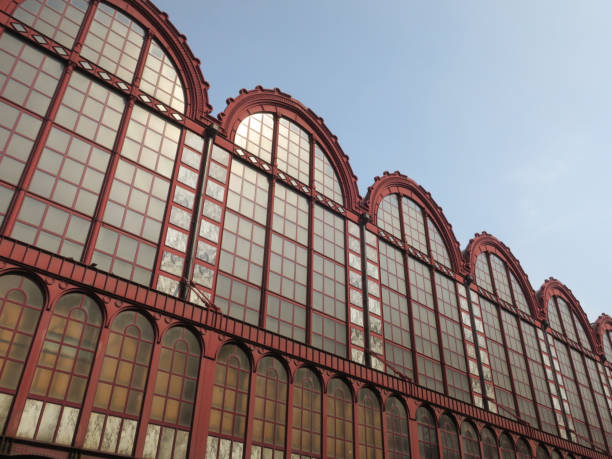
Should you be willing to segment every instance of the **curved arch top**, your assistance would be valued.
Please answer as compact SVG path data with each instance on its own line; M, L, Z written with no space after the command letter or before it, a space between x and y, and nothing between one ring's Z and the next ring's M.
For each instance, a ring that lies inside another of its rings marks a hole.
M482 253L487 252L493 253L506 263L516 278L525 296L531 312L536 318L541 320L543 318L542 311L538 304L534 290L530 282L519 261L514 256L509 248L502 242L494 236L485 232L475 234L475 236L469 242L463 254L470 275L475 279L476 258Z
M252 90L241 89L238 98L227 98L227 108L217 116L228 139L233 139L240 122L249 115L262 112L275 113L292 121L310 131L326 153L337 174L345 201L344 207L362 214L361 201L357 185L357 179L349 163L349 159L340 146L336 137L325 124L323 119L317 115L298 100L276 88L272 90L258 86Z
M601 355L603 351L601 341L595 337L595 333L588 319L579 302L568 287L557 279L551 277L545 281L536 294L544 319L548 322L548 306L550 298L556 295L561 297L569 306L572 312L574 312L585 332L594 351Z
M182 81L185 94L185 116L194 119L203 120L212 111L212 107L209 103L208 94L209 83L205 80L200 68L201 62L193 53L187 44L187 37L180 33L169 19L168 14L158 9L153 2L145 0L104 0L104 2L133 18L159 42L162 48L171 58ZM0 0L0 9L12 13L24 0Z
M385 171L382 177L374 177L374 183L369 187L365 200L367 208L375 223L376 221L376 212L381 201L388 195L396 193L409 198L413 200L423 208L433 221L440 232L449 253L452 267L456 272L465 273L465 267L461 255L459 243L455 236L451 225L446 218L440 206L435 202L430 193L414 181L398 171L391 173Z

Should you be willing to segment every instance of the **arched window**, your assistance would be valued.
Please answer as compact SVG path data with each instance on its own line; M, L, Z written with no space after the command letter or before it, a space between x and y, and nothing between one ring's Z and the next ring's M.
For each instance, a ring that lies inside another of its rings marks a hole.
M563 457L559 451L555 450L553 450L551 454L552 459L563 459Z
M410 456L410 441L408 427L408 420L405 408L399 400L395 397L390 397L387 401L385 410L386 424L385 436L387 440L388 452L389 459L408 459Z
M529 446L525 440L521 438L517 442L516 449L517 455L517 459L531 459L531 450Z
M185 96L182 82L174 65L171 59L157 42L153 40L150 45L148 54L145 63L140 84L140 89L181 113L185 113Z
M152 459L170 457L181 459L186 456L189 439L189 432L192 421L201 355L199 342L194 334L184 327L173 327L165 333L162 343L154 389L154 394L151 405L150 422L147 429L144 452L144 457Z
M538 445L537 449L536 450L536 459L550 459L550 456L546 448L542 445Z
M459 445L459 438L456 424L452 418L447 414L443 414L440 418L439 422L439 426L441 447L442 459L461 459L461 453Z
M42 293L36 284L27 278L20 275L9 274L0 277L0 432L2 432L9 413L12 402L20 381L24 365L29 353L31 344L41 313L44 299Z
M471 423L464 421L461 427L462 446L463 452L463 458L480 459L481 455L480 450L480 443L475 429ZM486 459L489 459L488 455Z
M151 324L143 315L135 311L125 311L118 314L114 319L111 326L103 364L96 387L96 393L84 443L84 448L127 455L132 454L149 369L154 337L154 332Z
M485 458L488 459L499 459L499 454L496 440L495 436L492 431L488 428L484 428L481 432L482 451Z
M36 368L17 434L17 436L67 445L71 445L96 350L102 319L99 307L90 297L76 292L63 296L55 305Z
M423 407L419 407L417 411L418 436L419 442L419 450L421 459L439 459L438 446L438 442L436 424L433 416L427 408Z
M345 383L338 378L334 378L328 383L327 398L327 446L326 457L335 458L353 458L353 406L351 392Z
M321 385L319 380L311 369L303 368L299 368L295 375L293 387L293 410L292 417L293 421L292 432L292 450L295 455L311 457L321 457L321 447L322 443L321 430L321 420L322 400Z
M246 354L236 344L226 344L220 351L216 362L215 379L211 404L210 419L208 439L206 447L206 459L221 459L229 457L242 457L244 446L246 427L246 418L248 405L250 378L250 364Z
M255 404L253 412L253 445L251 449L252 457L274 457L283 453L285 442L285 435L287 404L287 377L286 370L276 358L266 356L259 362L256 375Z
M501 459L516 459L516 455L514 445L510 437L505 433L500 434L500 447Z
M366 388L360 390L358 397L358 415L359 457L366 459L378 458L382 459L383 455L383 444L380 403L373 392Z

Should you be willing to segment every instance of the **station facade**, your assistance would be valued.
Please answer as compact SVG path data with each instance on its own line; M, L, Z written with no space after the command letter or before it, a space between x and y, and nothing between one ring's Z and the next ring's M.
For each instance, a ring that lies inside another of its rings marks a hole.
M491 234L477 234L462 252L444 213L426 190L400 172L382 174L361 198L346 154L320 117L291 96L276 89L242 90L218 116L212 116L201 66L167 16L146 0L0 0L0 454L55 457L236 458L514 458L609 457L612 452L612 318L604 314L592 325L566 285L551 277L536 293L511 250Z

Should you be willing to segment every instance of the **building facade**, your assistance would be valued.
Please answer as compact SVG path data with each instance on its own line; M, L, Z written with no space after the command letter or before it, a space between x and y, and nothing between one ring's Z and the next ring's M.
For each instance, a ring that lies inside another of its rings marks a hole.
M488 233L477 234L462 252L444 213L427 191L397 171L377 178L362 199L347 157L320 117L279 89L242 90L217 117L212 116L200 65L168 18L148 0L0 0L0 454L35 454L48 457L243 458L512 458L609 457L612 452L612 318L604 314L592 326L569 288L551 277L535 292L509 248Z

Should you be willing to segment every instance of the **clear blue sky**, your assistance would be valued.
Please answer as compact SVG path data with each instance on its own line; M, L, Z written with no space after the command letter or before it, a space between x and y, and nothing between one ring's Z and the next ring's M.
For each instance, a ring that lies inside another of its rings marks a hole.
M322 117L350 158L362 195L381 172L399 170L425 187L444 210L463 249L475 232L487 231L506 243L521 263L536 292L547 277L555 276L572 290L592 322L603 312L612 313L612 303L608 288L611 281L612 175L612 2L555 0L523 1L460 0L374 2L329 0L317 1L152 0L187 37L194 54L201 59L203 74L211 86L209 93L214 115L224 110L226 97L235 97L241 88L276 87L294 96Z

